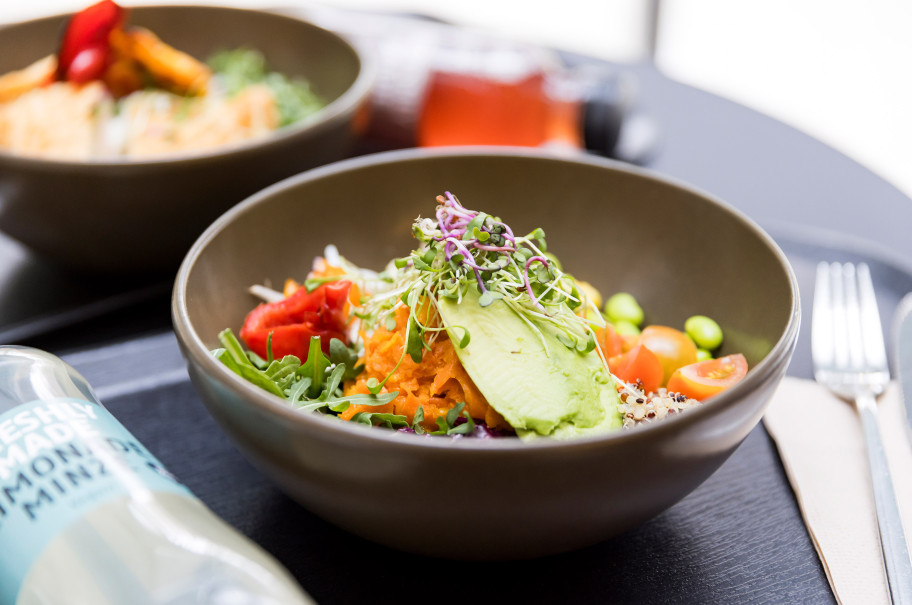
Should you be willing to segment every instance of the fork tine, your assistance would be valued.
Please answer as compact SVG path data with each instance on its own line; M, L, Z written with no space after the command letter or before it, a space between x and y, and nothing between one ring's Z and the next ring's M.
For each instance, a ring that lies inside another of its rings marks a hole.
M871 370L888 372L888 367L881 323L869 267L864 263L860 263L857 270L858 284L859 289L861 329L864 336L864 356L866 363Z
M841 273L844 295L845 321L844 328L846 336L847 354L847 369L860 372L865 369L865 356L864 345L867 335L863 333L855 266L849 262L841 266Z
M826 367L832 365L835 346L833 338L833 331L834 323L831 304L830 279L830 268L826 262L820 262L817 267L812 314L812 332L811 336L812 356L815 362L815 367Z
M830 327L833 335L833 361L836 368L846 369L850 362L850 354L851 346L849 342L849 331L847 327L846 287L842 265L834 262L829 266L829 280L831 291L832 323Z

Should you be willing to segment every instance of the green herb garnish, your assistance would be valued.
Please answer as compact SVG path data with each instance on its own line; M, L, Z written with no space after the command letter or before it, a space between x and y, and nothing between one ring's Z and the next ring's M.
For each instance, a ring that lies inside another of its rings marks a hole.
M456 424L465 406L465 402L461 402L449 410L445 416L441 416L437 418L438 430L429 433L433 435L445 435L470 434L475 430L475 425L474 421L466 411L463 417L467 420L464 423Z
M438 196L436 220L418 218L411 229L421 245L410 254L395 261L391 289L372 297L359 314L370 325L384 325L399 306L406 305L410 310L405 350L417 363L443 328L436 302L443 297L462 302L470 287L479 292L479 303L483 308L502 300L541 336L544 330L555 330L559 341L569 348L586 354L598 346L591 325L595 322L572 313L585 302L572 277L563 272L553 256L547 253L544 231L539 228L524 236L517 236L499 218L463 207L453 195ZM464 328L458 346L467 346L470 336ZM450 326L449 331L452 338L455 326Z
M282 74L269 71L264 56L259 52L246 47L214 53L207 62L222 82L228 95L234 95L250 85L265 84L273 94L280 117L279 126L285 126L297 122L322 108L324 104L316 94L312 91L308 82L300 78L291 79Z
M213 355L233 371L250 382L286 400L291 405L304 411L316 411L326 413L341 413L351 405L379 406L390 402L398 395L398 391L384 394L359 394L343 396L342 383L355 377L364 367L357 365L357 354L338 339L331 339L329 357L323 353L318 335L311 338L307 359L303 364L297 356L288 355L280 359L267 362L252 352L245 351L231 329L225 329L218 335L222 348L212 351ZM384 423L396 422L392 415L377 415L376 421ZM271 359L271 340L266 346Z

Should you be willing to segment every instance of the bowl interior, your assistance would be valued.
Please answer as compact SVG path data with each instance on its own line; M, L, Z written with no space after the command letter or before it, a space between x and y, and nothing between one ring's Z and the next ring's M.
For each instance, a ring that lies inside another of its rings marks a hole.
M318 515L358 535L399 549L449 558L484 559L525 558L571 550L620 533L671 506L712 474L756 424L790 357L798 327L797 295L792 271L774 243L746 217L695 191L622 164L597 159L560 159L533 151L464 149L402 151L351 159L290 178L246 200L216 221L193 246L178 274L173 305L176 332L189 362L191 378L214 417L242 451L289 494ZM549 249L561 259L564 269L598 287L604 295L627 290L639 299L650 322L679 326L693 313L712 315L726 332L724 352L743 352L754 369L742 383L704 407L643 429L572 441L499 439L454 441L400 434L297 413L213 360L207 351L218 346L217 334L227 326L237 331L256 302L246 289L257 282L280 288L287 277L304 278L314 257L330 242L355 263L375 269L413 249L410 226L417 216L433 216L436 196L449 189L469 208L497 214L519 234L543 226ZM436 531L430 541L419 532L400 531L431 510L456 510L473 520L473 539L468 541L461 523ZM460 481L426 481L427 477L461 477L472 474L470 490Z
M351 86L360 68L360 60L352 48L341 42L338 36L308 23L287 17L258 11L204 6L150 6L130 8L127 23L149 29L167 43L204 61L212 52L242 47L258 49L264 54L271 69L288 75L305 77L312 83L316 92L327 102L339 96ZM0 74L23 67L44 56L56 52L67 17L57 16L4 27L0 36Z
M599 160L572 161L532 153L465 150L439 153L397 152L347 161L294 177L261 193L223 216L197 243L189 256L193 261L186 274L186 306L190 327L204 347L217 347L217 333L228 326L237 332L247 312L258 302L245 291L251 284L269 284L280 289L286 278L303 279L326 244L335 244L343 255L361 266L380 270L389 259L407 254L414 246L409 227L417 216L434 216L435 196L449 190L467 207L496 214L521 234L543 226L549 250L561 259L564 270L593 284L606 296L619 291L631 292L644 307L648 322L681 327L686 318L697 313L711 316L721 324L726 337L722 352L742 352L754 367L784 335L795 305L790 269L771 239L741 215L695 191L623 165Z

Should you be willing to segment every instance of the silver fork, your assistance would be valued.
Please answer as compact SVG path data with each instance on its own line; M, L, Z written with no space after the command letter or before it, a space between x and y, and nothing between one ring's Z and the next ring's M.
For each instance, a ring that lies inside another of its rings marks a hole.
M853 264L819 263L817 273L812 318L812 351L815 379L841 397L854 402L862 423L873 490L882 551L888 584L893 602L912 604L912 566L890 474L878 426L876 400L884 391L890 379L881 325L869 270L866 264L859 264L857 270Z

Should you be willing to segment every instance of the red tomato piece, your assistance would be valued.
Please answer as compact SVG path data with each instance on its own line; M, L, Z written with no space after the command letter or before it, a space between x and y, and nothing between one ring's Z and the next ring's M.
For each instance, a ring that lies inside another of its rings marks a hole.
M107 65L107 50L99 46L85 47L74 58L67 69L65 79L68 81L80 84L99 79L103 76Z
M331 338L337 338L347 343L345 330L348 319L346 308L351 281L341 280L323 284L309 293L306 288L299 288L290 296L278 302L261 304L249 313L240 332L240 336L250 349L265 359L268 355L267 347L270 333L272 337L271 347L274 358L278 359L286 355L296 355L302 362L306 360L311 337L320 336L322 350L328 354Z
M595 331L596 338L604 356L607 359L621 354L623 350L624 341L622 336L618 334L613 325L607 322L605 328L596 328Z
M742 354L733 354L716 359L712 359L690 364L679 369L673 374L668 383L667 388L669 392L675 392L701 401L729 388L743 379L748 370L748 363Z
M697 362L697 347L689 337L684 332L670 327L658 325L651 325L642 330L638 340L638 344L645 346L657 356L663 367L663 377L662 384L666 384L674 371L683 366Z
M109 36L113 30L122 24L126 11L111 0L102 0L77 13L71 18L65 30L58 54L58 62L57 79L68 80L71 68L84 50L91 49L97 56L90 58L82 58L81 63L93 66L100 62L101 68L98 72L98 78L108 63L110 52ZM75 70L77 77L81 77L93 71L77 66ZM89 80L78 80L78 82L84 82Z
M644 391L648 393L656 390L662 385L663 373L663 367L658 357L650 350L641 344L627 352L613 357L608 360L609 370L620 379L630 383L640 382Z

